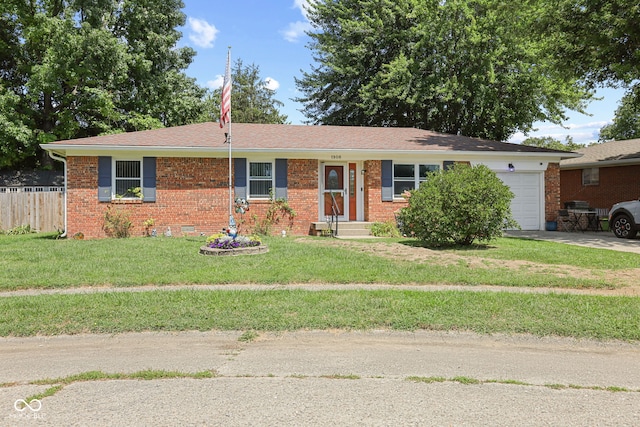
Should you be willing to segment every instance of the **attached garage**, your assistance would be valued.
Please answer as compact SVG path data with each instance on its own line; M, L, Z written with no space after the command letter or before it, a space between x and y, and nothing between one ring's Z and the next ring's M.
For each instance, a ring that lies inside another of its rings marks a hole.
M543 214L541 208L544 204L543 193L542 189L543 183L543 174L535 172L529 173L507 172L509 173L498 173L497 176L507 185L508 185L515 196L511 204L511 208L514 219L518 222L522 230L540 230L542 222L541 218Z

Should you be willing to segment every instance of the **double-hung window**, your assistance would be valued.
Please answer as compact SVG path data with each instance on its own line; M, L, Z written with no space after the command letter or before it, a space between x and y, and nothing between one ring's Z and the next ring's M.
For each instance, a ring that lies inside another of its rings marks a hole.
M599 185L599 168L587 168L582 170L582 182L583 186Z
M114 169L114 178L115 198L129 198L133 199L137 198L141 198L142 190L142 162L139 160L115 160Z
M249 162L249 198L270 198L273 187L273 162Z
M427 179L427 173L439 170L440 166L433 164L394 164L393 173L394 171L394 197L401 197L403 192L412 190L418 188L420 184Z

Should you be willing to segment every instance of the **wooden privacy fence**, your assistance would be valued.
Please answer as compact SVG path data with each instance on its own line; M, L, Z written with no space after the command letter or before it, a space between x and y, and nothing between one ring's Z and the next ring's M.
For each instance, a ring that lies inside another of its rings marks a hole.
M5 187L0 189L0 229L5 231L28 224L32 230L43 232L62 231L64 227L64 192L62 187Z

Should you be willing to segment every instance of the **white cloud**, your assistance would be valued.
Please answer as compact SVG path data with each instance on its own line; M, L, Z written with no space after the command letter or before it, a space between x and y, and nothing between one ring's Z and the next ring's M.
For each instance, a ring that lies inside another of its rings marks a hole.
M286 29L281 31L281 33L285 39L290 42L297 42L301 37L305 36L307 31L311 31L312 27L310 23L306 21L295 21L297 22L290 23Z
M309 4L308 0L294 0L294 4L293 7L299 9L303 16L307 19L307 10L309 6Z
M281 33L285 39L290 42L297 42L301 37L305 36L307 32L312 30L312 26L308 20L307 16L309 5L309 0L294 0L293 8L298 9L302 15L304 19L303 21L299 21L293 22L288 24L287 28L281 31Z
M265 85L265 87L271 90L276 90L280 87L280 83L272 78L270 77L266 77L264 81Z
M209 88L214 90L222 87L224 80L224 76L220 75L216 75L216 77L214 80L210 80L206 82L206 86Z
M215 27L204 20L188 17L188 25L191 32L188 37L196 46L204 48L211 48L218 32L220 32Z

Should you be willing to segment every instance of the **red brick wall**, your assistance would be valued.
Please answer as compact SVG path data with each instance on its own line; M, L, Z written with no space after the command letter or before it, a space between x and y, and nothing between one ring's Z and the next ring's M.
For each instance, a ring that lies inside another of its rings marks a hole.
M563 207L566 201L576 200L587 201L590 206L598 208L609 208L614 204L618 202L638 199L640 196L640 165L632 165L628 166L606 167L599 168L599 185L582 186L582 169L560 171L561 181L561 203Z
M366 171L365 177L364 196L364 217L365 221L376 222L394 221L394 213L403 207L407 206L407 202L404 199L400 200L388 201L382 202L381 166L382 162L378 160L370 160L364 162L364 167Z
M97 189L98 157L68 157L67 193L68 219L67 235L71 236L80 231L88 238L107 237L102 229L105 212L109 208L127 211L133 226L131 236L142 236L145 232L143 222L153 217L158 234L163 233L170 227L174 236L182 236L181 226L192 226L196 230L187 234L212 234L218 232L228 225L229 196L228 187L228 159L194 158L156 158L156 202L129 201L99 202ZM288 203L297 213L290 231L296 234L308 234L310 221L317 221L318 203L317 199L318 165L317 160L288 160ZM250 211L244 215L233 214L238 222L244 221L245 232L251 232L251 219L254 214L263 219L269 205L268 201L258 201L250 204ZM279 232L290 224L279 224L273 230Z
M560 199L561 198L560 193L561 189L560 182L560 171L558 163L549 163L544 175L545 183L545 221L555 221L557 217L557 211L561 208Z
M211 234L220 230L228 223L228 159L158 158L156 166L156 202L125 201L99 202L97 196L98 157L68 157L68 182L67 186L68 226L67 235L72 236L77 232L81 232L88 238L97 238L107 236L102 229L104 216L108 207L128 212L132 224L131 235L142 236L145 232L143 222L150 218L156 219L154 227L160 233L164 233L170 226L173 235L181 236L181 226L193 226L195 231L188 234Z

